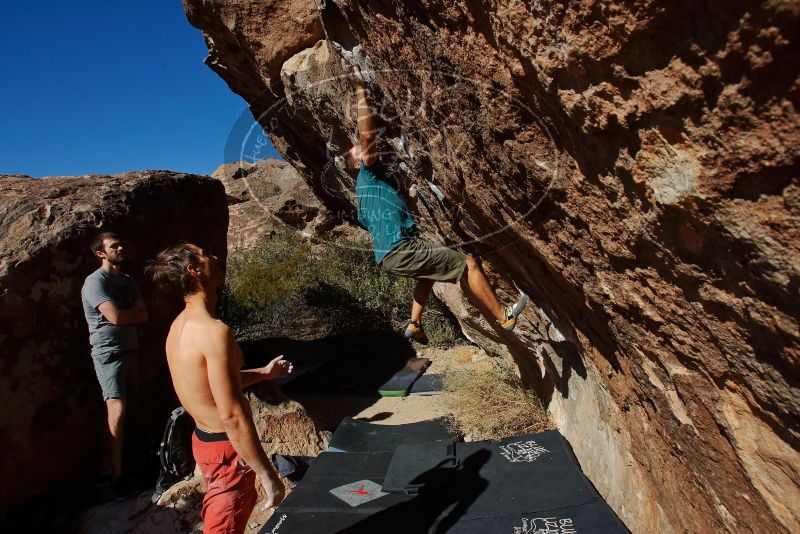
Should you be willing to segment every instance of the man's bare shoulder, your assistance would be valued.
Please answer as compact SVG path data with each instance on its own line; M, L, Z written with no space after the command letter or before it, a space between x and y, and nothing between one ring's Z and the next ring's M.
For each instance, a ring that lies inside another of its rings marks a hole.
M184 311L176 317L171 326L169 336L178 335L182 338L188 338L197 341L202 341L204 344L218 342L224 342L232 336L232 331L224 322L207 314L195 314Z
M234 336L229 326L222 321L221 320L212 318L206 322L207 323L202 326L208 330L207 335L212 337L216 340L228 342L226 341Z
M190 327L194 336L198 336L207 341L223 341L228 339L232 334L230 327L220 320L208 315L199 315L186 318L186 327Z

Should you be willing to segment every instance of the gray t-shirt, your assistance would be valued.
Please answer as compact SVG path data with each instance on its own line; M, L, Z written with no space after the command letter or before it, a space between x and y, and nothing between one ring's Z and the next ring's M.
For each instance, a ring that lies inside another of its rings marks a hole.
M98 356L112 351L125 350L135 350L139 348L136 327L132 324L117 326L110 323L98 309L98 305L111 300L121 310L131 308L141 297L138 287L131 277L123 273L112 275L100 267L86 278L81 293L84 311L89 330L92 356Z

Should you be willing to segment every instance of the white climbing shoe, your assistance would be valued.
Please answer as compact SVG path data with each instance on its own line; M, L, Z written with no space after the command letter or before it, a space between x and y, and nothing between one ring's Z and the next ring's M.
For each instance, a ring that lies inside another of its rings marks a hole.
M518 318L522 313L529 301L529 296L520 289L514 284L519 293L519 297L517 301L514 305L505 307L505 321L498 321L502 328L510 332L514 330L518 322Z

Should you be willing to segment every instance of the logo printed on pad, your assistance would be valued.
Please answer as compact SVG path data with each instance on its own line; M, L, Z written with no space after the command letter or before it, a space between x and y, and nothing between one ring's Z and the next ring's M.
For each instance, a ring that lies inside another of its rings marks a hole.
M287 518L287 514L282 514L278 521L273 528L270 531L269 530L270 534L277 534L278 530Z
M371 501L375 500L389 494L381 491L381 486L378 484L369 480L361 480L331 489L329 492L352 507L357 507Z
M572 519L568 518L547 517L545 518L522 518L522 526L514 526L514 534L578 534L578 530L575 529Z
M545 448L540 446L534 440L513 442L500 446L500 454L510 462L534 462L540 455L550 452Z
M369 491L364 490L364 485L362 484L358 489L354 490L347 490L348 493L355 493L359 495L369 495Z

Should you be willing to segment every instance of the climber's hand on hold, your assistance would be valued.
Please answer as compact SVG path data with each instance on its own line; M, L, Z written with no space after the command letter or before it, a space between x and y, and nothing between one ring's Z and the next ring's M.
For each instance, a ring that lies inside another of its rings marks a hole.
M331 41L331 46L340 55L340 63L343 71L348 78L355 83L363 83L363 77L359 67L352 51L346 49L339 43Z
M363 85L364 83L363 74L362 76L361 70L358 65L355 64L342 56L341 61L341 65L343 70L347 76L354 84Z

